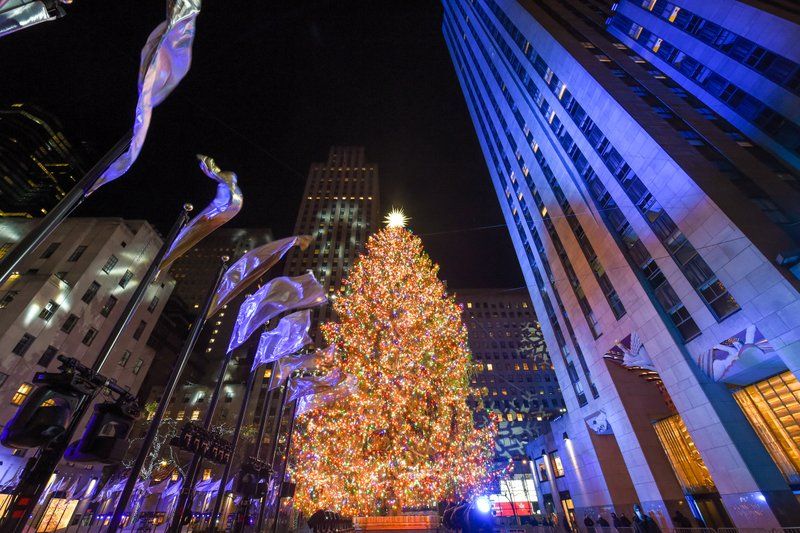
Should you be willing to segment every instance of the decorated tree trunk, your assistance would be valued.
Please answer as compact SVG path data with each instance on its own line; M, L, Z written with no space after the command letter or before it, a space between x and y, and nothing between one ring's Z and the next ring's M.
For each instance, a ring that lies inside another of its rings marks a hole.
M332 510L348 516L393 515L405 509L428 508L445 499L468 498L486 485L493 456L496 422L476 429L468 403L471 364L466 330L460 319L461 310L437 276L438 268L423 250L421 240L405 228L391 226L370 237L365 252L355 264L341 292L333 299L338 321L322 325L326 339L338 348L332 365L358 378L358 388L353 394L299 417L297 436L293 448L293 474L297 483L296 504L308 515L319 509Z

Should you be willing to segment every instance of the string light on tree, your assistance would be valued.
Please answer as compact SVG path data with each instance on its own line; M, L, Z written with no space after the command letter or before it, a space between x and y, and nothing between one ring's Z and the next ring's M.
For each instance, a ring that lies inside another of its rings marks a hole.
M498 420L476 429L468 403L471 360L460 308L437 277L438 268L424 251L421 240L404 227L408 217L395 209L387 218L388 227L369 238L365 254L358 258L333 305L340 321L321 326L328 342L336 344L338 350L331 365L359 378L357 390L351 395L299 417L292 469L297 485L295 504L308 515L319 509L330 509L348 516L396 514L404 509L426 507L448 498L469 498L484 491L489 482Z

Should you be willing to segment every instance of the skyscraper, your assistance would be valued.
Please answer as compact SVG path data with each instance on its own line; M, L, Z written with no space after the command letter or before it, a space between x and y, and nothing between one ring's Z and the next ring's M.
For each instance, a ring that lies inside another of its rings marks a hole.
M8 108L0 109L0 216L40 217L52 208L77 182L85 171L80 149L72 145L63 132L63 127L56 118L40 108L26 104L14 104Z
M676 510L701 516L709 526L776 527L800 521L800 508L791 490L799 482L798 441L779 436L795 433L800 352L800 282L797 277L798 176L748 146L750 134L725 123L712 106L696 107L681 87L605 29L612 9L601 1L511 0L445 1L444 33L569 411L550 425L550 432L527 446L539 476L538 489L545 508L570 518L612 510L630 515L634 503L667 527ZM694 13L723 3L681 1L680 7ZM724 2L741 6L740 18L757 3Z
M495 458L498 467L505 467L511 460L513 470L509 479L502 482L499 488L502 497L495 498L495 514L501 516L524 516L531 513L531 503L537 500L525 449L528 441L535 439L545 427L544 421L562 414L566 409L527 289L459 289L454 291L463 309L462 319L468 331L469 345L475 368L470 384L476 391L476 399L471 406L479 417L488 411L500 417Z
M347 146L335 146L330 148L327 163L312 163L295 226L295 235L307 234L315 237L312 245L304 252L297 250L290 252L285 269L285 275L296 276L310 270L325 287L329 296L334 295L369 236L377 230L379 210L378 166L366 160L363 147ZM315 324L331 320L333 313L330 304L314 311ZM318 331L311 336L319 343L322 339Z

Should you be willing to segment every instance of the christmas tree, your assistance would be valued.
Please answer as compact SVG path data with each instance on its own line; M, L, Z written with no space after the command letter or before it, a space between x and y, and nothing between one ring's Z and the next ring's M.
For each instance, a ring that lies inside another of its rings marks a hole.
M332 365L358 378L358 388L352 395L301 416L294 451L294 477L297 483L296 505L308 515L319 509L333 510L349 516L396 514L404 509L429 507L444 499L470 497L486 485L493 456L496 421L476 429L467 401L470 391L468 384L472 365L467 343L467 332L460 319L461 310L437 276L438 269L423 250L421 240L402 226L403 217L395 214L388 227L369 238L365 254L358 259L333 305L339 321L322 325L326 340L338 348Z

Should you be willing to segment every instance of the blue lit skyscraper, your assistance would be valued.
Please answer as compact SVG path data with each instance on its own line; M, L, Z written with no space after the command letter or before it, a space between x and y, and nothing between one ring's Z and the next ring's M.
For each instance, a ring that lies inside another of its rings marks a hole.
M446 0L443 30L567 405L568 413L550 423L550 432L528 444L543 509L582 523L584 514L630 513L637 503L663 527L671 527L675 511L702 517L709 526L778 527L800 522L800 508L792 491L800 486L800 283L797 276L800 186L789 151L778 146L792 120L766 123L732 104L717 105L663 65L650 64L645 53L630 49L615 21L625 12L645 9L641 19L673 14L658 0L615 7L599 0ZM778 20L780 2L770 2L773 32L798 31L789 18ZM796 97L751 90L752 94L776 110ZM723 2L682 1L680 7L693 14ZM698 36L670 34L671 44L688 51ZM729 0L743 11L724 16L727 21L757 10ZM708 64L727 76L727 66L709 60Z

